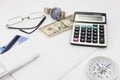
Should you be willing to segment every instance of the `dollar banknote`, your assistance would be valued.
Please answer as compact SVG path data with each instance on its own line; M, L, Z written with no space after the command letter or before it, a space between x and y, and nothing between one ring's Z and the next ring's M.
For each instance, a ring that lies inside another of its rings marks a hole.
M71 16L68 16L65 18L59 21L54 22L43 27L39 28L39 30L46 34L48 37L51 37L63 32L72 28L73 22L73 15L69 15Z

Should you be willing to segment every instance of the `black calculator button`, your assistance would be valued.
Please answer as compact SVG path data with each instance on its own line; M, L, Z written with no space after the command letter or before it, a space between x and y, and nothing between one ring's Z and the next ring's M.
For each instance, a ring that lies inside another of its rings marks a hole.
M93 43L97 43L98 42L97 39L93 39Z
M87 35L91 35L91 32L87 32Z
M81 35L85 35L85 32L83 31L82 30Z
M87 39L91 39L91 36L89 35L87 35Z
M74 35L74 38L78 38L80 36L78 35Z
M104 38L100 38L99 41L99 43L104 44Z
M104 30L100 30L100 33L104 33Z
M79 31L80 27L79 25L76 25L75 28L76 31Z
M75 29L74 31L78 31L78 32L80 31Z
M100 33L99 35L100 37L104 37L104 33Z
M98 30L96 29L92 29L94 30L92 31L97 33Z
M88 39L85 41L90 42L91 42L91 39Z
M80 28L79 27L75 27L74 31L75 29L75 31L79 31Z
M75 31L79 31L79 28L75 28Z
M85 42L85 38L81 38L80 41L81 42Z
M76 31L73 33L78 34L79 34L79 31Z
M95 32L94 31L93 36L97 36L97 33Z
M91 32L93 30L91 28L87 28L87 32Z
M100 27L104 27L104 25L99 25Z
M100 25L99 29L102 30L104 30L104 25Z
M81 38L85 38L85 35L81 35Z
M93 36L93 39L97 39L97 36Z

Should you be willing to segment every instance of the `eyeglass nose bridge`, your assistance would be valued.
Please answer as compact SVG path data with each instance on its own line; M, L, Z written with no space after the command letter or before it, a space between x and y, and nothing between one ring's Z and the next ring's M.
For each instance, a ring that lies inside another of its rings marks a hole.
M26 19L30 19L29 15L28 17L26 17L22 18L22 21Z

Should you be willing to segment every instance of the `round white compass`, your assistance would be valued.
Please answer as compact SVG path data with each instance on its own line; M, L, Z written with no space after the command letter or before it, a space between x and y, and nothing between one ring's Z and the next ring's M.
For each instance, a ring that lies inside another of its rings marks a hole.
M114 61L113 61L109 58L101 56L97 57L95 57L91 59L88 63L87 70L89 77L93 80L115 80L117 78L118 72L118 68Z

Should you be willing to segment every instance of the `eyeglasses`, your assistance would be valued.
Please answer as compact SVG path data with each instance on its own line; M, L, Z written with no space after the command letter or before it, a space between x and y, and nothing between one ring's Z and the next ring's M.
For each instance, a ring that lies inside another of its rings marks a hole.
M8 24L6 26L9 29L17 29L25 33L30 34L32 33L39 28L40 25L44 22L45 19L46 19L46 16L40 12L37 12L37 13L32 13L28 15L27 17L21 17L22 16L14 17L14 18L12 18L12 19L8 20ZM41 19L40 22L36 26L33 27L13 27L15 25L23 22L23 21L25 21L25 20L35 20L35 19ZM32 31L29 31L29 30L32 30ZM28 31L27 31L28 30Z

